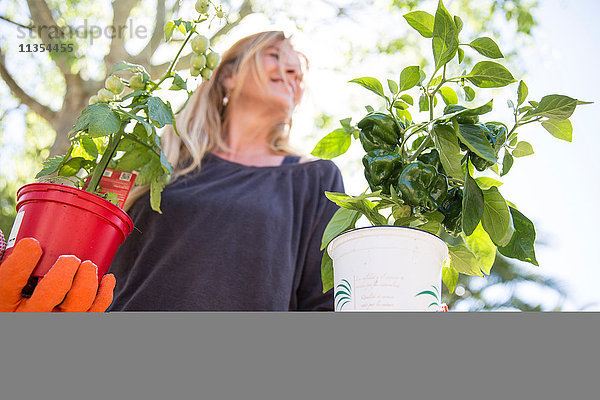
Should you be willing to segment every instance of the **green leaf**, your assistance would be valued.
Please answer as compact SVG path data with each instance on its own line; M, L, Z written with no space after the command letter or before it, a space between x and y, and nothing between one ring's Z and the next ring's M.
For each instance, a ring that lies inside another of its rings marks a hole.
M491 112L493 109L493 99L491 99L491 100L484 104L478 107L471 109L468 108L458 113L461 113L461 115L468 116L482 115Z
M484 212L484 198L483 193L468 171L465 176L465 183L463 191L463 198L462 207L463 211L462 220L462 225L463 231L467 236L471 235L481 220Z
M533 111L531 115L534 116L540 115L555 120L563 120L569 118L572 114L577 106L578 100L562 95L553 94L545 96L541 99L539 103Z
M147 73L145 69L142 65L134 64L123 61L118 61L113 67L110 71L109 74L122 70L129 70L134 72L138 72Z
M349 82L356 83L373 92L382 97L387 99L383 91L382 85L376 78L370 77L361 77L363 78L358 78L350 80Z
M156 177L151 180L150 186L150 198L151 208L158 213L162 214L160 209L161 199L161 194L166 184L161 177Z
M470 73L464 76L467 79L476 86L483 88L488 88L503 87L511 83L516 81L510 72L502 65L491 61L481 61L475 65Z
M399 110L405 110L409 108L409 105L406 103L400 100L397 100L391 105L395 108Z
M419 83L421 75L420 74L420 66L410 66L403 69L400 75L400 80L399 91L401 92L409 89L413 87Z
M476 124L459 124L458 136L463 144L464 144L472 151L479 156L491 162L495 163L497 159L496 153L487 138L487 130L484 126Z
M341 207L357 211L366 216L372 224L376 226L381 225L387 225L387 219L374 210L375 205L366 198L379 196L375 194L371 194L353 197L343 193L325 192L326 197Z
M458 280L459 273L455 269L450 266L448 267L443 267L442 274L442 278L443 282L446 286L451 294L452 293L453 293L456 287Z
M457 104L458 102L458 97L456 93L452 88L444 86L445 87L441 87L439 91L445 104L448 105L453 104Z
M101 103L97 103L88 106L81 112L87 114L88 125L87 127L88 135L92 138L106 136L110 135L116 132L120 129L121 121L118 114L114 111L106 104Z
M471 101L474 100L475 96L475 91L470 87L469 86L465 86L464 89L465 97L467 101Z
M43 169L36 174L35 179L55 173L59 168L65 158L65 154L61 156L56 156L52 158L47 159L42 163Z
M512 154L515 157L522 157L534 154L534 152L531 144L525 141L521 141L519 142L518 142Z
M495 244L499 246L505 246L510 240L514 231L512 220L508 205L496 187L494 186L483 191L484 199L484 210L482 218L482 223L483 227Z
M513 220L515 231L512 238L506 246L497 248L502 255L530 263L537 266L539 266L535 256L534 244L536 236L534 224L526 217L514 207L510 207L510 211Z
M460 244L455 246L449 246L450 264L451 267L458 272L472 276L484 276L480 269L478 261L475 255L464 245Z
M518 102L517 106L520 106L524 102L528 95L528 88L524 81L520 80L517 92L517 102Z
M484 229L481 222L470 236L462 236L468 248L470 249L477 259L479 267L486 275L489 275L495 260L496 254L496 246L491 239L488 234Z
M555 137L566 141L571 142L573 129L571 123L568 119L558 120L553 119L549 119L541 123L544 128Z
M69 136L74 133L85 130L88 128L89 124L89 116L88 112L84 109L77 119L76 122L69 132L68 134Z
M434 16L424 11L414 11L404 15L404 17L410 26L419 32L422 36L426 38L430 38L433 36L434 22Z
M444 219L444 215L439 211L432 211L424 214L426 221L427 222L414 226L418 229L437 235L440 231L441 223Z
M413 98L409 95L408 94L404 94L400 96L400 99L409 104L412 105L414 104Z
M434 143L439 152L440 160L445 171L450 176L459 179L463 179L463 174L461 166L461 154L457 136L454 130L450 126L444 125L434 125L432 132Z
M502 166L502 171L500 175L501 176L503 176L507 174L510 170L514 162L514 159L511 154L507 151L506 151L503 159Z
M64 164L62 166L59 171L59 175L67 177L70 176L75 176L79 172L82 167L82 163L86 161L83 157L74 157L69 160Z
M352 118L345 118L345 119L338 120L342 126L346 131L350 132L353 130L351 126L351 122Z
M464 59L464 51L463 49L459 47L458 50L458 62L460 65Z
M344 208L339 208L333 216L326 227L322 237L322 241L320 250L324 250L332 239L344 232L355 227L356 222L359 218L361 214L357 211Z
M332 259L325 250L323 253L321 265L321 275L323 287L323 293L325 293L333 288L334 284L333 263Z
M133 171L138 170L149 162L154 153L151 150L144 146L139 144L136 144L133 150L127 152L117 161L117 165L115 167L115 171Z
M488 177L479 177L475 179L479 187L483 190L490 189L488 188L494 187L498 187L504 184L501 182L492 178Z
M170 107L165 104L160 98L156 97L150 97L147 101L148 115L151 120L159 126L157 127L162 127L168 124L172 124L173 120L173 115Z
M161 176L163 172L162 167L158 158L153 157L151 161L145 165L138 171L138 175L135 181L135 185L138 186L150 185L155 176Z
M330 159L345 153L351 145L351 135L344 128L338 128L325 136L319 141L311 153L314 156L325 159Z
M171 86L168 90L187 90L187 86L186 83L181 76L176 73L175 72L173 81Z
M453 18L457 29L457 33L459 33L462 29L464 24L463 23L462 19L458 16L454 16Z
M388 79L387 78L388 87L391 93L394 94L398 93L398 85L395 81Z
M109 192L105 194L105 199L110 202L116 205L118 205L118 198L117 194L112 192Z
M487 37L481 37L474 40L471 43L467 44L482 55L489 58L495 59L504 57L498 46L491 38Z
M174 21L169 21L164 25L165 41L167 41L168 42L172 36L172 34L174 30L175 24L172 22Z
M429 109L429 101L428 97L424 94L421 94L421 95L419 99L419 109L421 112L430 110Z
M458 49L458 31L453 19L444 6L441 0L440 0L435 14L433 32L432 45L435 64L435 69L434 74L444 65L454 58Z
M90 138L86 136L83 136L81 140L81 144L86 153L93 159L97 159L98 155L98 150L96 145L94 141Z
M135 126L132 132L133 136L145 141L152 133L152 131L149 132L144 124L138 122Z

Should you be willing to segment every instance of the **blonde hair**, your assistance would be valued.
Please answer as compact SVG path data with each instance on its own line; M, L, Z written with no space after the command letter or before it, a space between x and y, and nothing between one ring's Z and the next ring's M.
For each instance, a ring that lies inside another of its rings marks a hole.
M222 56L222 61L213 72L211 79L200 84L189 100L187 106L176 116L177 135L171 125L167 126L161 136L163 150L168 160L175 169L170 182L192 171L200 169L202 159L207 152L218 150L228 150L226 133L223 129L228 117L227 108L222 102L226 95L230 100L237 97L242 86L240 83L252 76L263 88L267 88L267 79L262 62L262 52L280 40L290 46L289 40L282 31L268 31L251 35L241 39L234 44ZM275 152L287 155L298 154L289 146L289 130L291 123L291 116L288 121L277 126L270 134L268 138L270 148ZM146 193L149 189L148 185L133 187L123 209L128 210L138 198ZM228 76L235 76L234 90L228 94L224 81ZM308 67L306 57L299 53L304 62L303 67ZM280 68L283 78L287 79L281 63Z

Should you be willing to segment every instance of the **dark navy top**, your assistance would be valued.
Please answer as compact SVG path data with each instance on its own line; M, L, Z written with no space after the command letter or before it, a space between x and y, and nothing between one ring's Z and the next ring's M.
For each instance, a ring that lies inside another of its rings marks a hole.
M115 274L117 282L114 300L108 311L254 311L333 310L332 290L323 294L320 268L322 255L320 248L322 234L329 220L338 207L324 196L325 191L344 192L340 170L329 159L298 163L298 157L287 156L281 165L268 167L247 166L226 160L210 153L203 160L200 172L187 174L166 187L162 194L161 215L150 208L149 194L142 196L129 211L135 225L134 230L119 249L109 271Z

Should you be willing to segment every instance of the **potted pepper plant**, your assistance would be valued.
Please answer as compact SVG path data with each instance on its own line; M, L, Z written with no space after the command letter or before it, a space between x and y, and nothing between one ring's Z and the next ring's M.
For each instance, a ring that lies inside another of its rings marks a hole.
M61 254L72 254L82 259L89 259L97 265L99 280L106 273L118 247L133 229L132 219L121 209L133 185L149 185L151 208L160 213L161 192L170 179L173 170L161 147L161 140L157 129L172 124L176 133L175 116L187 103L175 112L168 101L163 101L155 92L163 83L170 84L169 90L186 90L189 98L193 92L187 89L187 82L173 70L185 46L190 42L193 53L190 63L190 73L207 81L220 60L220 56L210 48L210 40L198 32L197 27L205 21L224 17L222 8L207 1L197 1L196 8L199 14L193 21L179 19L165 23L165 40L170 41L175 28L186 37L165 73L154 81L143 66L121 61L112 68L103 88L90 98L89 105L83 109L69 133L70 147L65 154L46 160L36 178L38 182L22 186L17 193L17 215L7 242L6 257L10 254L15 243L23 237L35 237L40 243L44 252L24 291L24 295L32 293L39 278L43 277Z
M366 77L350 80L385 99L385 109L377 110L367 105L368 114L354 126L349 118L340 121L342 126L320 140L311 154L324 158L332 158L347 152L353 138L358 139L365 152L362 162L369 189L358 196L326 192L327 197L340 206L326 228L322 240L322 276L324 292L334 287L335 310L405 310L436 311L441 309L441 281L452 293L460 273L476 276L489 274L497 251L505 256L538 265L534 252L535 225L513 204L500 194L501 177L510 172L516 158L533 154L532 145L518 138L520 126L539 122L550 133L559 139L571 141L572 127L569 119L577 106L587 103L564 95L550 94L537 101L527 100L528 88L522 80L518 82L507 68L492 59L504 58L499 46L489 37L478 37L467 43L458 39L464 23L458 16L452 17L440 0L435 15L420 10L403 15L409 25L431 41L434 63L428 76L420 66L408 66L401 71L398 81L388 80L389 96L378 79ZM488 120L485 115L492 111L493 99L476 106L465 105L475 100L475 89L500 88L516 83L515 99L507 101L514 118L506 122ZM465 51L476 53L486 58L461 73ZM428 113L428 119L417 123L410 112L414 109ZM371 226L355 229L360 216L365 216Z

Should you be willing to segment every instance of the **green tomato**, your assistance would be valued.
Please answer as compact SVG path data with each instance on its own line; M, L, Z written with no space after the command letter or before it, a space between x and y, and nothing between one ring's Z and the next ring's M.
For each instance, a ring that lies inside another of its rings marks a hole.
M193 68L193 66L190 70L191 77L192 76L198 76L200 74L201 70L199 69Z
M97 95L94 95L90 97L89 102L90 106L92 104L98 103L99 101L99 99Z
M205 81L209 80L212 74L212 70L208 68L203 68L200 72L200 74Z
M97 94L98 100L99 102L103 102L105 103L113 99L114 99L114 94L108 90L104 88L102 89L100 89Z
M205 56L201 54L193 54L191 58L190 63L191 67L195 69L201 69L205 67L207 61Z
M203 53L209 48L210 44L210 42L208 38L202 35L197 35L192 39L191 44L192 49L195 53L199 54Z
M221 59L220 55L218 53L212 52L206 56L206 66L211 69L211 70L216 68L216 67L219 63Z
M209 8L209 4L208 0L198 0L195 5L195 8L198 13L203 14L207 12Z
M145 89L145 83L143 82L143 78L141 74L136 74L131 77L131 78L129 82L129 87L134 90L141 90Z
M117 77L113 75L110 75L105 81L105 88L109 90L111 92L116 95L118 95L123 92L124 88L124 85L121 80Z

